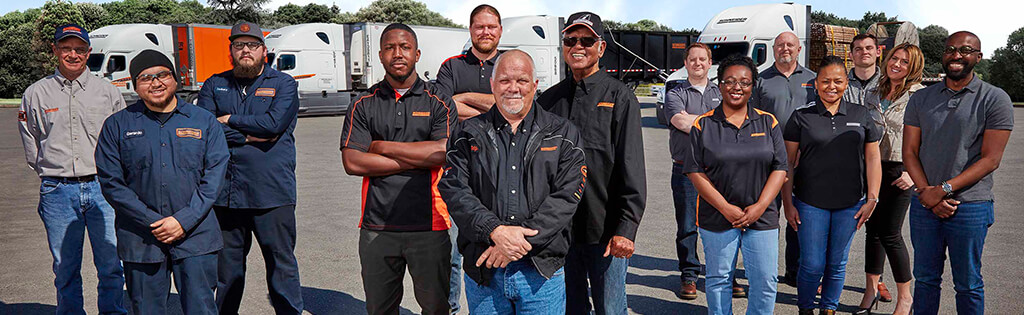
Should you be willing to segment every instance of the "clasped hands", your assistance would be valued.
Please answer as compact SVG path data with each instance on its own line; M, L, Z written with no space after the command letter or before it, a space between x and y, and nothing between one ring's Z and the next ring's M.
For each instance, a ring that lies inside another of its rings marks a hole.
M915 189L919 195L919 201L921 205L930 210L937 216L943 219L951 217L955 213L960 202L951 198L947 198L944 190L938 185Z
M476 262L476 267L485 266L488 268L505 268L510 262L520 260L532 249L532 245L524 237L537 235L539 231L519 226L500 225L491 232L490 237L494 244L486 249Z

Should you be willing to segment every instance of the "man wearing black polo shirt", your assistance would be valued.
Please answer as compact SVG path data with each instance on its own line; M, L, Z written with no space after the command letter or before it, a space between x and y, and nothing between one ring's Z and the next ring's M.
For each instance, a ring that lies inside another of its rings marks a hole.
M470 27L472 47L469 52L451 57L442 63L437 75L436 86L438 93L451 96L457 107L460 120L464 120L486 112L492 107L495 101L491 92L490 81L495 62L500 53L497 48L502 33L501 18L496 8L486 4L478 5L470 14Z
M342 130L341 143L343 166L349 175L363 176L359 250L367 312L371 314L398 314L402 293L402 283L407 265L413 279L416 297L424 314L449 314L450 244L448 229L450 225L447 208L436 188L445 158L446 143L458 115L449 96L437 96L430 85L417 77L414 67L420 56L416 34L405 24L393 23L382 31L379 57L387 72L385 80L371 87L369 94L362 97L349 108Z
M628 259L633 254L635 237L645 206L646 186L643 143L639 104L633 92L621 82L609 76L597 64L607 45L600 37L604 30L599 15L589 12L579 12L568 16L568 25L563 31L563 57L573 74L549 89L540 96L538 103L548 111L568 119L580 128L588 169L588 186L573 220L573 242L566 260L567 314L588 314L591 308L587 287L589 282L596 314L626 314L625 282Z

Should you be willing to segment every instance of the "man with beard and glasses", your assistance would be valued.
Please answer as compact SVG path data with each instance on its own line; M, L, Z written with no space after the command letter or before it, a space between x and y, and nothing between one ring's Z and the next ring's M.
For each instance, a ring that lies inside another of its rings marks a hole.
M342 163L347 175L363 176L359 245L358 249L368 314L398 314L403 292L403 280L407 267L412 277L415 296L424 314L450 314L451 242L448 231L450 224L448 210L436 186L441 178L447 141L458 118L457 111L450 97L436 94L432 85L416 76L415 67L420 55L416 33L405 24L394 23L386 26L381 35L379 57L387 73L384 80L370 87L368 94L360 98L350 106L344 120L341 138Z
M144 50L133 59L129 67L132 83L141 100L110 116L104 123L95 156L98 176L103 194L115 210L118 254L123 262L128 295L133 314L166 314L172 274L183 312L187 314L217 314L214 292L217 285L217 255L223 244L217 217L210 213L223 180L230 158L222 127L212 114L175 96L179 84L173 63L162 53L155 50Z
M497 105L487 112L460 123L454 132L447 156L447 164L439 188L451 210L452 218L463 226L458 237L459 245L469 263L465 266L467 303L471 314L559 314L565 312L565 276L562 269L569 246L569 224L584 190L586 171L584 151L578 146L581 142L580 134L569 121L535 106L534 97L537 85L532 58L522 50L511 50L498 57L491 82Z
M599 15L589 12L578 12L569 16L562 35L562 54L572 74L543 93L537 101L543 108L572 122L580 129L588 168L588 186L572 222L572 243L566 258L566 314L588 314L591 310L591 295L595 314L625 314L627 310L627 298L625 289L628 260L634 253L634 242L646 202L646 181L640 105L634 93L620 81L610 76L598 64L608 45L599 35L605 32Z
M87 230L98 278L97 312L105 314L124 314L122 289L124 282L122 265L117 258L114 209L102 196L96 177L94 154L100 129L106 117L126 107L118 89L103 79L88 72L87 63L91 50L88 32L78 25L68 24L56 28L52 50L58 61L56 72L34 83L25 90L18 116L18 123L27 162L40 178L38 213L43 222L53 261L54 283L57 293L57 314L84 314L81 270L84 235Z
M972 70L982 58L980 39L971 32L959 31L946 38L942 61L945 74L944 82L920 90L911 96L905 112L903 135L903 158L906 169L916 186L909 209L911 240L914 248L913 275L916 279L914 295L913 314L938 314L943 271L948 251L956 298L957 314L984 314L984 286L981 272L983 248L988 229L994 222L993 172L998 168L1014 123L1014 114L1011 101L1007 93L977 77Z
M781 126L786 126L790 117L795 110L816 99L816 94L813 83L816 77L816 73L798 63L799 56L802 49L798 37L793 33L788 31L780 34L774 39L773 50L775 61L773 66L759 73L756 85L756 90L752 94L750 102L755 108L771 113L778 119ZM785 275L782 283L795 287L798 268L800 248L797 233L790 224L797 224L788 222L785 234L786 247L785 252ZM781 204L781 196L776 201Z
M457 107L461 121L478 115L487 112L496 101L491 94L490 80L497 57L501 54L497 49L502 33L501 17L498 11L492 6L483 3L472 10L469 27L471 36L472 47L469 52L451 57L442 63L437 75L436 86L439 93L451 96ZM453 279L459 275L453 272ZM458 288L453 285L453 290Z
M298 102L296 80L270 67L265 63L266 55L263 32L255 23L242 22L232 27L229 48L233 69L215 75L206 80L200 92L197 104L215 114L223 129L231 155L225 181L213 209L219 221L225 245L220 254L218 268L217 303L221 314L237 314L242 299L245 284L246 260L254 236L265 260L269 299L277 314L301 314L303 307L298 267L294 251L296 244L296 179L295 175L296 153L293 131L297 120Z

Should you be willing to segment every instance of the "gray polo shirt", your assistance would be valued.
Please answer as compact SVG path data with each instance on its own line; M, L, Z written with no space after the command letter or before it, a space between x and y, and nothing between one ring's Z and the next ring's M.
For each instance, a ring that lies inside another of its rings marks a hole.
M763 71L759 75L754 93L751 97L750 104L756 108L773 114L779 121L782 126L786 126L790 117L794 110L807 104L816 99L816 92L814 88L815 72L798 64L794 72L788 77L782 74L774 65Z
M866 101L865 99L868 92L875 89L878 85L881 72L880 68L876 66L875 69L875 74L868 80L862 83L857 77L853 69L850 70L848 76L849 84L843 96L843 100L854 104L865 105Z
M18 122L28 164L40 176L67 177L78 177L96 174L94 154L99 133L106 118L125 107L125 102L116 87L109 82L88 72L84 73L74 80L67 80L58 70L55 73L34 83L25 90L18 116Z
M944 84L936 84L918 91L912 95L907 106L904 119L905 125L921 127L921 142L919 150L919 157L929 185L937 185L958 175L980 159L984 131L992 129L1005 130L1013 130L1014 116L1011 100L1003 90L985 82L975 76L967 86L959 91L953 91ZM962 202L989 201L995 199L992 191L993 181L992 174L988 174L976 183L954 192L954 198Z
M703 93L697 88L692 85L689 81L685 81L668 92L665 97L665 104L663 108L665 116L670 120L673 115L683 112L692 115L700 115L710 111L721 103L722 96L718 86L709 79ZM690 130L682 131L678 129L669 122L669 147L673 161L684 161L686 157L690 155L690 143L689 134Z

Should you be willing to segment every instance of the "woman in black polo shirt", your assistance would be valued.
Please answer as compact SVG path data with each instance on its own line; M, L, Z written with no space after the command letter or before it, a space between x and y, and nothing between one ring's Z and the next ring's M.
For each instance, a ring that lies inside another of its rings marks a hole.
M779 211L775 200L785 179L787 167L781 128L773 115L747 105L757 78L757 70L749 57L732 56L722 61L718 69L718 83L723 95L721 105L695 119L690 132L691 153L684 162L685 171L698 192L697 211L697 225L703 242L706 261L706 288L709 314L731 314L732 302L732 282L738 251L742 250L746 275L750 284L747 313L771 314L775 303L777 278Z
M831 55L823 60L815 81L818 100L795 110L785 128L784 137L792 174L782 189L787 221L797 230L800 242L800 265L797 281L799 314L812 314L817 287L821 285L821 314L835 314L845 278L845 267L854 234L870 216L877 202L881 176L879 145L881 130L875 123L866 107L846 102L842 98L848 83L847 71L843 59Z

